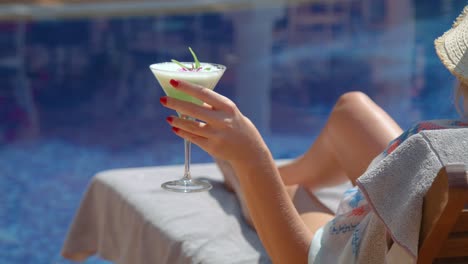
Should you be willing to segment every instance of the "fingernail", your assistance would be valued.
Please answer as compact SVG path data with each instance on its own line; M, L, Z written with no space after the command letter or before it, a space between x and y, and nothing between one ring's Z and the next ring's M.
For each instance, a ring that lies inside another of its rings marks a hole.
M174 118L170 116L166 118L167 121L170 125L172 123L173 119Z
M173 79L172 80L171 78L170 83L173 87L178 87L179 83L180 82Z
M164 105L168 104L167 103L167 98L168 97L164 96L160 98L160 103Z
M175 127L172 127L172 130L177 133L180 129Z

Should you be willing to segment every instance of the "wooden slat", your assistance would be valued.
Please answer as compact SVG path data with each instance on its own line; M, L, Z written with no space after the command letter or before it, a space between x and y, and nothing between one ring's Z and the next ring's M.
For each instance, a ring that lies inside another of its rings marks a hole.
M452 228L452 233L461 232L467 232L468 234L468 209L465 209L459 216L459 217L453 229Z
M468 233L458 233L460 234L453 235L449 237L442 247L438 255L438 257L444 258L445 257L464 257L468 255Z
M432 263L435 258L442 257L438 254L444 249L444 256L468 256L468 251L464 248L466 241L463 236L465 233L452 234L451 243L447 240L458 218L461 213L468 198L468 193L466 177L467 173L464 165L457 164L448 165L440 170L432 185L424 199L423 210L423 217L421 225L420 239L421 243L418 256L418 264Z
M437 259L432 263L434 264L467 264L468 262L468 257L461 257L457 258L453 258Z

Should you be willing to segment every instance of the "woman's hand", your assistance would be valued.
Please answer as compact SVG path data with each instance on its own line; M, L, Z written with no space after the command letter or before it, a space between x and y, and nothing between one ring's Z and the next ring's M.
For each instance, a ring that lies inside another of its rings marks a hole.
M167 118L168 123L173 127L173 131L179 136L192 142L216 158L234 162L252 161L261 157L265 153L269 152L258 131L249 119L242 114L234 103L229 99L207 88L187 82L178 80L171 80L171 84L174 88L201 100L205 102L202 106L188 102L169 97L162 97L160 100L165 107L172 109L182 114L195 118L196 120L183 119L175 116L171 116Z

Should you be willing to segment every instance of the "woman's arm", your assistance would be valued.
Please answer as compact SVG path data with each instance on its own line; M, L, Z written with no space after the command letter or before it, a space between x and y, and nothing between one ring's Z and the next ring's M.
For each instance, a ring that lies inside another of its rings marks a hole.
M247 207L249 208L250 216L263 244L267 250L274 263L307 263L307 256L310 243L313 234L309 230L300 217L285 189L275 164L270 154L266 152L263 158L250 162L233 162L232 165L238 177Z
M302 221L288 195L285 189L271 154L255 126L242 114L231 100L208 89L181 81L171 81L172 86L177 89L198 98L206 103L201 106L171 98L163 97L160 102L165 106L204 122L199 122L181 119L175 116L168 119L175 133L185 139L192 141L213 156L230 162L239 178L240 185L256 229L269 255L275 263L307 263L307 256L312 234Z

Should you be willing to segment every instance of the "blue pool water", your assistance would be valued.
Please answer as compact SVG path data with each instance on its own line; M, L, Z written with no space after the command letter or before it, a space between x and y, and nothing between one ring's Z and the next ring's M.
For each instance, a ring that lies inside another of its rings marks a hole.
M182 141L172 134L164 119L172 113L160 106L158 100L163 93L148 68L149 64L172 59L191 60L186 46L192 46L201 60L220 63L229 67L215 90L235 100L240 108L259 128L276 158L292 158L302 153L313 141L338 96L346 91L357 90L366 92L398 121L404 129L419 119L451 118L457 115L450 101L454 80L440 63L433 50L433 40L447 29L466 2L437 0L391 1L351 1L330 5L314 1L285 6L271 5L211 9L151 15L138 13L107 17L65 17L57 16L23 21L11 18L0 21L0 188L0 263L68 263L59 256L61 244L88 182L96 172L113 168L183 164ZM195 146L193 150L193 162L210 162L212 158ZM85 263L107 263L97 258L92 258Z

